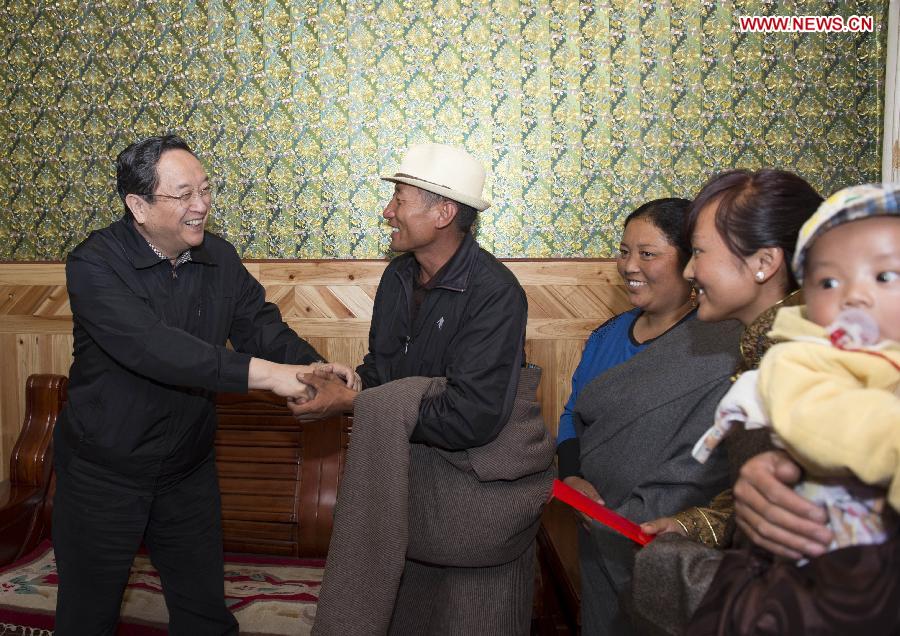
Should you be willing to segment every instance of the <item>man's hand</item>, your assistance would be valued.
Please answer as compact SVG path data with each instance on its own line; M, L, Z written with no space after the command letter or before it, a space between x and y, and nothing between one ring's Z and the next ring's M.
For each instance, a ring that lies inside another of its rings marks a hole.
M360 376L350 367L341 363L318 363L320 364L314 365L315 369L324 371L327 373L333 373L345 381L347 387L357 392L362 389L362 382Z
M348 387L346 383L335 374L327 372L322 369L318 369L313 373L299 374L296 380L312 388L313 397L309 399L288 400L288 407L297 418L307 420L320 419L336 415L353 410L353 402L358 392Z
M825 552L832 538L832 533L826 525L827 517L825 510L794 492L791 486L799 481L801 474L799 466L783 451L766 451L747 461L741 469L739 478L734 487L736 519L739 527L750 537L753 542L775 554L794 559L819 556Z
M583 494L589 498L603 505L605 502L591 483L581 477L575 476L568 476L563 481L564 483ZM572 509L577 516L584 528L589 530L591 518L582 512Z
M299 376L312 372L312 367L308 365L294 365L280 364L257 358L252 358L250 362L248 381L248 388L269 390L280 396L295 399L303 400L311 398L312 394L308 386L300 381Z
M641 531L649 535L654 535L672 532L679 534L683 536L687 536L685 528L672 517L664 517L651 521L640 524Z

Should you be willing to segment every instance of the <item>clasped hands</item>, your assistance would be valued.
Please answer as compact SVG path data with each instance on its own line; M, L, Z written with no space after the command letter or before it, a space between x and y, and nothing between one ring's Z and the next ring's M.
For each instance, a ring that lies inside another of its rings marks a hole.
M361 378L349 367L339 363L315 363L311 365L290 365L274 363L258 358L251 358L248 382L249 388L269 390L280 396L287 398L287 405L294 415L301 419L319 419L352 410L354 398L361 389Z
M289 396L287 402L288 407L297 418L303 420L313 420L329 417L353 410L353 401L362 387L359 375L345 365L337 363L316 363L308 370L296 373L296 381L304 387L303 391L294 396Z

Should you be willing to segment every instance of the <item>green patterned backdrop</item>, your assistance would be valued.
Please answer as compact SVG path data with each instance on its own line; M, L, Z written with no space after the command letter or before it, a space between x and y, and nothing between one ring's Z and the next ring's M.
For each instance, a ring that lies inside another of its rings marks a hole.
M849 2L581 1L452 0L448 1L155 0L47 1L2 0L0 80L4 89L0 105L0 260L58 260L93 228L104 226L122 213L114 191L114 157L130 140L173 130L193 143L219 186L213 227L235 243L246 258L359 258L383 256L388 239L379 213L392 187L374 177L395 166L407 144L430 139L463 145L489 165L488 196L495 204L481 216L478 239L498 255L518 257L609 256L617 242L621 215L650 197L693 194L712 171L729 167L777 166L796 170L824 191L879 177L887 0ZM740 34L736 27L738 14L875 15L876 34Z

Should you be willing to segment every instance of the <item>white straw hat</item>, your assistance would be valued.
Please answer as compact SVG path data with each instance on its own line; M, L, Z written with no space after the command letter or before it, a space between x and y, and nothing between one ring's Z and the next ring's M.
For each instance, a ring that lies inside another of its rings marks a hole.
M428 143L411 146L393 175L383 175L381 179L392 182L409 184L446 197L481 211L489 207L490 202L481 198L485 179L485 171L482 165L474 156L459 148L442 144Z

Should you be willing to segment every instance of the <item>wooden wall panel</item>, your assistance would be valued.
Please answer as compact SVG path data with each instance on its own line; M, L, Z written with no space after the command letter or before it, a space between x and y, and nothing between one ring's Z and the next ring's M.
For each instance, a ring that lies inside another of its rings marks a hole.
M550 429L555 433L560 416L571 389L571 376L580 359L583 347L583 338L576 339L542 340L526 340L526 355L528 360L542 368L542 378L540 388L540 397L544 419Z
M24 415L24 400L25 380L19 380L19 359L17 343L19 337L14 333L0 333L0 476L4 480L9 479L9 461L13 445L7 441L6 436L17 436L22 426Z
M526 350L529 360L543 368L541 395L546 424L554 432L570 387L570 378L580 356L583 343L590 331L609 317L629 307L613 262L597 260L504 261L520 280L529 298L529 311ZM68 373L72 352L71 313L66 292L64 265L57 263L33 263L25 264L0 264L0 459L0 478L7 479L9 455L24 418L24 390L26 377L33 373ZM386 261L306 261L250 262L246 267L266 287L268 299L279 306L287 322L326 358L357 365L366 351L372 303Z

